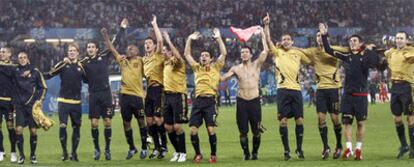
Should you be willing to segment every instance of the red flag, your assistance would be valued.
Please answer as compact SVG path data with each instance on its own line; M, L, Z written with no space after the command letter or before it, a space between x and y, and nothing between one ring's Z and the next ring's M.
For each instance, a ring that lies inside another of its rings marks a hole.
M236 35L236 36L241 42L245 42L249 40L253 34L259 34L261 32L262 28L261 26L252 26L248 28L244 29L236 28L232 26L231 25L230 30L231 32Z

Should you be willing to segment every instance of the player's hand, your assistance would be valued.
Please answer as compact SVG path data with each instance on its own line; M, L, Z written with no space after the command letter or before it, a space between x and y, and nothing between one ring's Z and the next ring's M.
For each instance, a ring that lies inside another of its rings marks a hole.
M264 25L269 25L270 24L270 20L269 13L267 13L265 17L264 16L263 21Z
M125 29L126 28L130 25L129 24L127 18L124 18L121 22L120 26Z
M278 48L281 48L282 46L283 45L279 42L276 42L275 46Z
M214 28L213 31L213 37L214 39L218 39L221 38L221 34L219 29L218 28Z
M108 33L106 28L102 28L101 31L101 33L104 38L105 39L109 38Z
M366 44L365 47L370 50L372 50L377 46L374 44Z
M168 32L162 32L162 34L164 38L167 42L171 41L169 36Z
M326 35L328 31L328 26L327 25L323 23L319 23L319 30L322 35Z
M24 71L21 75L22 77L26 77L27 78L31 77L31 73L30 70L26 70L28 71Z
M124 55L120 55L120 59L123 60L127 59L126 58L126 56Z
M70 59L66 57L64 59L63 57L63 62L66 63L71 63Z
M153 16L152 14L153 18L151 22L151 23L153 26L157 24L157 18L154 14Z
M197 31L195 32L189 36L189 39L194 40L198 40L201 36L200 32Z

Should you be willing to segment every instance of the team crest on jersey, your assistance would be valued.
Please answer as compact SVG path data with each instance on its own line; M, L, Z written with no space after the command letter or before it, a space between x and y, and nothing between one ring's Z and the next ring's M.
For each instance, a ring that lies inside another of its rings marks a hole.
M81 71L81 68L79 67L76 69L79 71Z
M103 59L100 57L98 57L98 61L101 61Z
M66 68L70 68L70 66L68 65L66 65Z

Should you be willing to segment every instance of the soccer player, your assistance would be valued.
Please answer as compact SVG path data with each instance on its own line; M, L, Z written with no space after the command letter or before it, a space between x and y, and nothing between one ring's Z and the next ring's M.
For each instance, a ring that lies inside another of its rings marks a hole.
M219 43L220 55L215 62L212 61L213 57L208 50L202 50L199 59L199 63L194 60L191 54L191 47L192 41L200 38L201 36L199 32L195 32L188 37L185 47L184 55L194 73L195 79L195 94L196 98L193 102L192 110L189 123L191 134L191 141L196 154L193 159L195 163L200 163L202 159L202 155L200 149L200 143L198 133L199 128L202 124L204 119L208 132L211 151L211 156L208 162L211 163L216 163L217 159L216 155L217 145L217 139L215 131L216 122L216 118L218 114L216 103L217 92L220 80L220 72L224 65L227 52L224 43L221 38L220 30L216 28L213 31L213 38Z
M14 89L17 93L13 99L15 105L16 103L16 143L19 151L18 164L23 164L25 160L23 131L24 127L29 126L30 134L30 149L31 147L30 159L32 164L37 164L38 162L35 153L37 145L37 126L33 118L32 109L35 103L42 103L46 93L47 87L43 77L41 73L38 69L31 66L29 60L28 55L24 52L20 52L18 55L18 66L10 65L1 65L1 71L9 76L13 77L14 84Z
M368 83L367 79L369 72L369 68L374 68L380 63L376 52L372 51L372 45L366 45L364 49L362 38L358 35L352 35L348 40L350 52L343 52L335 51L330 47L327 36L328 29L324 24L320 23L319 26L319 31L322 36L322 40L325 52L332 56L341 60L345 69L345 74L344 93L342 96L341 103L342 121L345 127L346 149L342 154L342 158L347 159L353 154L352 147L352 122L355 117L357 124L356 141L355 160L362 160L362 145L365 129L365 123L368 113L367 85Z
M412 84L414 83L414 79L412 75L412 65L414 62L414 48L410 46L407 46L408 40L408 35L405 31L401 31L396 33L395 37L395 41L396 47L392 48L388 50L384 53L385 57L385 65L388 65L390 72L392 85L391 92L391 111L393 115L397 133L399 139L401 144L397 158L399 159L403 157L406 153L410 152L409 157L410 159L414 159L414 126L413 111ZM402 117L403 114L407 115L407 121L409 132L410 146L407 144L405 132L405 128Z
M166 59L164 63L164 69L163 73L164 83L164 91L165 95L164 100L164 112L165 128L168 133L168 136L172 145L174 146L175 152L170 160L172 162L186 162L186 153L185 132L181 124L188 123L188 119L187 115L188 111L187 100L186 72L186 67L185 62L183 58L180 54L177 48L173 45L167 32L163 32L163 36L169 47L165 46L162 51Z
M86 74L86 80L88 84L89 98L89 118L91 121L91 132L94 145L95 148L94 157L95 160L99 160L101 153L99 143L99 129L98 131L99 119L102 118L103 120L104 127L105 147L105 160L111 160L111 156L110 147L112 132L111 126L114 113L112 105L112 94L110 88L109 81L109 77L108 66L110 63L110 52L106 49L98 53L98 43L91 41L86 44L87 48L87 57L81 60L82 65L83 64ZM119 48L119 40L124 33L125 33L125 29L121 27L117 35L113 41L114 45Z
M328 144L328 129L326 121L326 114L329 113L332 122L334 126L334 131L336 139L336 146L335 151L333 154L333 158L336 159L341 156L342 146L341 138L342 134L342 128L341 124L339 120L339 93L342 86L338 66L339 68L339 60L325 53L322 42L321 33L317 31L316 37L317 47L313 47L302 50L305 55L310 58L314 67L315 71L317 87L316 96L316 108L318 116L318 120L319 130L323 145L322 158L327 159L331 150ZM349 49L342 47L336 46L332 46L333 49L339 51L345 52Z
M81 116L82 116L81 105L81 94L82 82L85 78L85 72L79 60L79 46L74 43L68 45L68 54L65 61L58 62L49 72L43 74L45 79L50 79L55 76L59 75L61 80L61 84L60 88L59 97L57 98L58 104L59 120L60 124L59 135L61 145L63 153L62 154L61 160L64 161L68 160L67 143L67 133L66 129L68 122L68 118L69 116L72 123L73 134L72 132L72 150L70 160L75 161L79 161L77 153L77 148L79 144L80 138Z
M4 119L6 122L11 149L10 160L12 163L17 162L16 149L15 130L13 125L14 121L14 108L12 104L12 94L13 84L11 80L10 76L5 75L2 73L0 73L0 162L4 160L5 152L3 144L2 121L3 121L2 117L4 116ZM2 47L0 50L0 63L7 64L13 64L10 60L12 55L12 51L10 47Z
M162 113L163 86L163 75L164 61L165 59L161 52L163 47L163 39L161 33L157 24L157 19L154 14L151 23L154 29L156 41L152 38L148 37L144 40L145 55L143 59L144 65L144 70L145 76L147 83L147 93L145 99L145 112L147 124L149 130L149 134L153 137L155 147L153 151L149 157L151 159L155 157L159 159L164 158L167 152L167 140L164 127Z
M262 30L262 38L263 50L257 59L253 61L251 60L253 56L251 48L247 46L243 46L241 49L241 55L242 63L234 66L226 73L222 76L221 80L225 81L229 79L233 76L236 76L239 86L237 97L237 106L236 115L237 125L239 130L240 136L240 143L243 150L244 156L244 160L258 160L258 150L260 145L261 139L261 104L259 92L259 86L260 70L261 66L267 58L268 52L268 48L264 33ZM251 155L249 151L248 140L249 122L253 135L253 148Z
M264 27L266 39L270 48L273 59L276 66L276 75L278 83L277 96L278 117L280 124L279 130L284 148L284 159L287 160L291 159L288 136L288 118L294 118L296 125L295 131L296 137L296 149L295 153L297 154L299 160L304 160L304 153L302 149L303 136L304 132L303 121L303 103L300 84L299 83L299 75L301 63L310 63L309 58L298 49L293 47L294 42L291 35L287 34L283 34L281 37L281 46L277 47L274 45L270 37L269 27L270 21L269 14L264 19L265 29Z
M138 151L134 145L133 132L131 125L132 115L136 118L140 129L142 146L141 145L141 149L147 151L147 145L146 141L147 137L147 128L145 124L143 100L144 95L143 84L143 63L142 58L138 56L139 52L138 47L134 45L128 45L126 53L126 57L120 55L114 47L110 40L106 29L105 28L101 30L106 45L112 53L116 61L120 65L121 71L121 82L120 99L121 113L123 120L123 124L126 138L129 145L129 150L126 157L127 160L132 158ZM121 27L125 29L128 25L128 20L124 19L121 23Z

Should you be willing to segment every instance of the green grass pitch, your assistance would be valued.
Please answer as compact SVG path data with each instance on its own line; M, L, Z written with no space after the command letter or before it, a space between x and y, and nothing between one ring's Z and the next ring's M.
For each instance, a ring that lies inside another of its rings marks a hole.
M319 134L315 109L313 106L309 108L305 104L305 130L303 146L305 154L305 161L298 161L293 152L291 161L283 161L283 149L278 130L278 122L276 118L276 105L262 106L263 118L262 124L268 129L262 136L262 143L259 152L259 160L255 161L242 161L242 151L239 142L238 136L239 136L235 118L235 106L231 107L221 107L218 119L217 135L218 139L218 162L214 165L207 164L210 150L206 130L203 125L200 130L200 134L201 148L204 158L200 166L235 166L239 167L244 166L288 166L292 167L297 166L335 166L339 167L346 166L367 166L372 167L393 166L398 167L414 165L414 160L409 160L407 155L401 160L396 160L397 150L399 146L399 142L396 135L395 128L389 108L388 104L369 105L369 114L367 122L365 140L363 146L363 160L358 162L353 160L333 160L331 157L327 160L321 160L322 143ZM138 153L130 160L125 160L125 158L128 148L124 135L120 113L117 112L113 120L112 153L112 161L106 161L101 155L101 160L97 161L93 160L93 145L90 132L90 124L87 115L83 115L83 119L81 131L81 140L78 152L79 156L80 162L74 162L68 161L64 162L60 161L61 151L58 134L58 125L56 125L50 130L46 132L39 130L38 135L38 141L37 156L39 163L35 166L152 166L194 166L192 160L194 153L189 137L189 129L186 125L187 156L188 160L184 163L170 163L169 160L173 151L172 145L169 146L170 151L165 159L140 160ZM2 162L0 162L0 166L18 166L9 162L9 144L5 125L3 122L3 133L5 137L4 142L8 157ZM295 151L294 121L289 119L289 136L291 149ZM331 148L335 148L335 140L331 122L328 122L328 129L329 141ZM138 126L134 121L134 138L136 146L140 149L140 142ZM25 132L25 149L26 155L29 155L28 129L26 127ZM104 144L102 123L100 123L100 137L101 149L103 150ZM71 146L71 128L68 128L68 146ZM249 144L251 149L251 138L249 133ZM25 165L29 165L30 161L26 159ZM58 122L57 115L52 118ZM69 152L72 149L68 147ZM355 147L355 140L353 143Z

